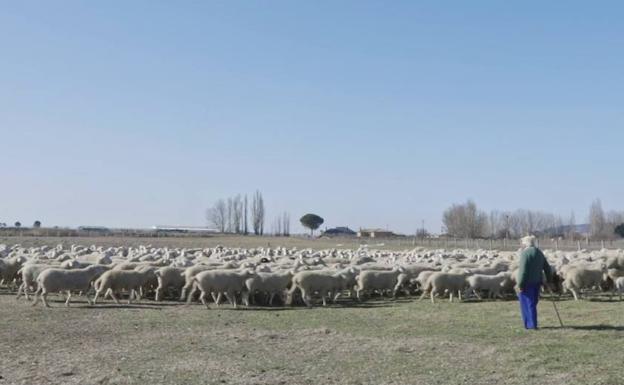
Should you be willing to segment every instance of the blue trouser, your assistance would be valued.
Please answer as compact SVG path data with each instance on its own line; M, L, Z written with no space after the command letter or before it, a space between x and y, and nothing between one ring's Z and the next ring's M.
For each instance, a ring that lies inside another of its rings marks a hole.
M537 329L537 305L539 301L539 297L541 284L534 284L530 285L527 285L523 291L518 294L521 312L524 325L526 329Z

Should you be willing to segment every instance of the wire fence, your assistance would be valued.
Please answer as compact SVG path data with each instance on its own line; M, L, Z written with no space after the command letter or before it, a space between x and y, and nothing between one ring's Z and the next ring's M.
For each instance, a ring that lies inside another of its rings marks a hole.
M475 249L509 251L517 250L520 246L520 241L516 239L468 239L447 237L443 238L426 238L402 236L385 238L361 238L353 236L331 237L324 236L317 238L312 238L306 235L295 235L288 237L281 237L266 235L262 237L251 236L247 237L239 234L213 233L186 231L163 231L151 229L114 229L92 230L60 228L0 228L0 237L12 237L17 240L21 238L61 238L65 237L98 239L125 238L172 238L201 239L214 238L218 239L227 238L233 242L247 240L260 239L270 245L293 244L299 241L305 242L306 247L329 248L357 248L363 246L382 249L404 250L419 247L430 249ZM588 238L580 239L566 239L538 238L538 246L543 249L569 251L611 249L624 249L624 239L597 240Z

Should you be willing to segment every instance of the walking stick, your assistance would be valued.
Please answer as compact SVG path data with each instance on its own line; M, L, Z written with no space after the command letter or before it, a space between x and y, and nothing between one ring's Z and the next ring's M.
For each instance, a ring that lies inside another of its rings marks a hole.
M554 298L554 293L553 293L551 288L549 287L548 287L550 294L550 299L556 314L560 324L561 329L562 328L564 328L564 326L562 321L557 307Z

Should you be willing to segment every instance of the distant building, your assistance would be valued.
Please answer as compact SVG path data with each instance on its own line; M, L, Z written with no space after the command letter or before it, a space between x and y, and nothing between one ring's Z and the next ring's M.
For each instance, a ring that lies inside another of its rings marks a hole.
M322 235L327 236L355 236L357 233L347 227L334 227L336 228L331 228L324 231Z
M106 227L100 226L80 226L79 225L78 230L82 231L95 232L105 233L106 232L110 232L110 229Z
M181 232L186 233L190 232L191 233L197 232L206 233L216 233L217 231L216 229L203 227L187 226L168 226L158 225L151 227L155 230L159 232Z
M395 234L391 231L383 229L360 229L357 234L358 237L363 238L382 238L395 236Z

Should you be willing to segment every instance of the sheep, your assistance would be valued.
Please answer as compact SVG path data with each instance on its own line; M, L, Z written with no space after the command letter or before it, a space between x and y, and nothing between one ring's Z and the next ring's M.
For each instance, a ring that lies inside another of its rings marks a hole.
M437 272L439 271L431 270L426 270L428 271L423 271L419 273L415 280L421 288L424 288L427 280L432 274Z
M480 290L487 290L489 293L489 297L492 298L499 295L502 299L501 290L508 285L507 284L511 279L511 274L507 272L501 272L495 275L475 274L467 277L468 287L465 293L466 297L470 291L476 295L478 299L482 299L478 292Z
M92 304L88 296L88 292L90 288L91 282L109 269L107 265L92 265L82 269L74 269L70 270L55 268L44 269L37 277L36 281L38 286L32 306L35 306L41 298L46 307L50 307L47 301L47 297L48 293L65 291L67 295L65 305L69 307L70 300L72 291L83 291L90 306Z
M16 256L6 259L0 259L0 284L4 283L4 284L8 285L14 282L17 277L17 273L22 266L27 260L26 256L20 255L21 256Z
M430 294L431 302L435 303L434 298L435 294L442 294L447 290L449 293L450 303L453 299L453 293L457 291L460 302L461 300L461 292L465 290L468 285L466 277L467 277L468 273L459 274L457 273L453 273L435 272L429 276L423 288L423 293L420 298L422 300L429 291Z
M396 293L399 288L398 279L399 275L406 271L401 267L398 267L390 271L383 271L371 270L361 271L356 280L356 298L361 301L361 292L368 291L378 290L382 293L386 290L393 290L393 296L396 296Z
M133 270L117 270L111 269L100 276L94 283L94 287L97 291L93 300L94 305L97 301L97 298L102 294L111 296L117 305L120 302L114 293L125 289L130 291L130 294L128 298L128 304L130 304L133 296L139 300L141 297L139 293L141 287L145 285L146 282L152 278L153 274L152 270L145 270L141 271Z
M622 301L622 295L624 292L624 277L617 277L614 283L615 289L619 294L619 300Z
M16 299L20 299L22 292L23 292L27 300L30 300L28 289L33 288L36 290L37 283L36 280L39 274L43 271L49 268L58 268L59 265L46 264L38 263L26 263L18 270L17 275L22 277L22 282L18 289Z
M271 306L275 295L282 294L282 299L285 303L285 293L290 285L293 274L292 270L280 273L266 273L258 272L253 276L245 281L246 290L242 300L245 306L249 306L249 296L254 294L256 291L268 293L270 297L268 302Z
M602 266L600 269L578 266L569 269L565 271L563 286L564 290L572 292L575 300L578 300L578 291L585 288L590 288L598 286L607 278L607 271L606 266Z
M60 268L67 269L71 269L84 268L93 264L94 263L87 262L83 262L73 259L63 261L60 265Z
M158 282L158 285L156 289L155 301L161 301L164 291L169 289L180 290L184 287L185 281L183 273L184 273L185 269L181 268L171 267L162 267L154 271Z
M184 301L187 299L186 296L187 291L192 288L194 280L195 275L203 271L211 270L215 270L215 268L211 266L201 265L196 265L186 269L181 275L184 277L185 283L181 290L180 301Z
M311 307L311 296L314 292L318 292L322 296L323 306L326 306L326 297L332 293L336 293L345 289L347 284L351 279L347 271L337 272L325 270L320 271L314 270L305 270L295 274L292 279L292 286L288 293L287 303L292 304L293 295L296 289L300 290L304 302L306 306Z
M209 309L206 300L206 293L218 293L219 295L215 300L216 305L219 305L220 295L223 293L232 305L237 309L236 292L244 292L246 288L245 281L257 273L250 270L239 271L233 270L208 270L196 274L193 279L194 285L193 292L196 288L200 290L200 301ZM190 304L192 297L192 291L188 298L187 304Z

